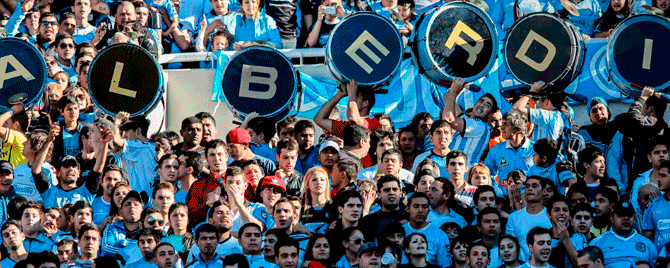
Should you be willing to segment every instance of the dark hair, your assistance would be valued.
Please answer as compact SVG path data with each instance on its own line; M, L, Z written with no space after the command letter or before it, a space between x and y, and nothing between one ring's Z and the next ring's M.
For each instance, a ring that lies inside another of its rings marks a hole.
M58 18L56 14L51 12L45 12L44 14L43 12L39 19L39 23L42 23L44 19L48 17L52 17L56 19L57 20Z
M412 118L412 121L408 127L414 129L415 133L418 132L418 128L421 121L428 119L429 119L433 120L432 116L428 113L426 112L422 112L417 114Z
M362 233L363 231L357 227L349 227L342 230L340 239L342 239L339 241L347 241L352 236L355 231L358 231Z
M46 263L52 263L56 264L56 267L60 267L61 262L60 261L57 255L50 251L42 251L44 252L37 253L36 260L36 267L38 267L43 264Z
M277 128L276 129L278 133L281 129L282 129L290 125L295 125L297 121L297 119L293 116L289 116L284 119L278 122L277 124Z
M450 160L455 159L459 157L463 157L465 161L466 165L468 165L468 155L462 151L458 150L453 150L446 154L446 165L448 165L450 161Z
M200 153L189 151L185 151L180 154L186 157L186 159L183 163L185 167L192 167L193 169L193 176L198 177L199 177L206 164L206 160L205 159Z
M577 169L582 176L586 171L585 167L584 166L585 163L590 165L598 156L603 156L604 158L604 153L598 148L594 146L590 146L592 147L587 147L579 152L578 155L579 165L577 165Z
M21 230L21 226L19 222L15 220L11 219L13 220L8 220L3 223L0 229L0 232L4 231L12 225L16 226L19 230Z
M399 178L393 175L387 174L386 175L382 175L377 181L377 187L378 191L381 191L383 185L388 182L396 182L398 185L398 187L402 187L402 184Z
M448 127L451 128L451 126L447 121L443 120L437 120L436 122L435 120L431 126L430 131L431 136L438 128L444 127Z
M207 223L200 225L195 231L195 239L198 240L202 234L203 233L205 232L210 233L215 233L217 240L219 239L220 235L218 228L215 227L215 226L208 223Z
M297 239L296 241L294 238L289 237L287 238L280 239L275 243L274 248L275 256L279 256L279 249L283 247L294 247L299 253L300 249Z
M190 126L194 124L202 124L202 120L194 116L193 116L183 119L182 121L180 130L183 131L187 129Z
M70 104L74 104L76 105L78 103L76 97L72 95L66 94L59 99L58 104L59 110L64 110L67 105Z
M75 202L71 208L71 209L68 210L68 216L74 216L78 210L87 209L91 210L92 213L93 211L92 206L85 200L80 200L76 202Z
M346 159L342 158L344 159L339 159L335 164L337 167L339 171L344 171L347 176L348 181L350 182L354 181L357 177L359 172L359 166L351 160L350 159Z
M430 201L430 199L427 194L420 192L414 192L409 198L407 202L408 208L413 202L413 201L419 198L424 198L429 201Z
M357 97L360 97L362 101L366 101L370 102L368 107L370 111L374 106L376 102L376 98L373 90L374 89L363 86L359 86L358 95ZM359 108L362 109L362 107Z
M383 119L385 119L389 121L391 123L391 127L390 132L394 133L395 132L395 128L392 120L388 114L382 113L377 113L372 116L379 121ZM370 107L372 107L371 105Z
M419 236L423 238L427 245L428 243L428 241L426 236L422 233L415 232L406 236L404 240L403 241L403 249L408 249L411 242L412 237L415 236Z
M655 137L646 142L645 147L645 155L651 155L655 147L659 145L662 145L666 147L666 149L668 149L668 145L665 139L659 137Z
M173 248L174 251L174 246L171 244L167 242L160 242L154 249L154 254L158 252L156 251L161 247L165 246L169 246ZM238 267L241 268L243 267Z
M572 207L570 212L570 216L573 217L578 213L582 211L584 211L588 213L589 215L593 215L594 212L593 207L588 204L584 203L579 203Z
M304 261L310 261L315 260L313 256L313 248L317 240L321 238L326 239L331 248L333 248L332 244L329 239L325 234L315 233L309 239L304 257ZM332 259L334 259L330 256L335 254L329 254L329 256L327 262L327 263L322 264L326 267L331 267L327 264L330 264ZM286 239L278 239L278 241L281 241Z
M588 246L578 252L578 258L585 257L583 256L588 256L588 259L593 262L594 262L599 259L604 263L604 258L602 250L599 247L595 246Z
M379 130L370 134L370 144L369 153L373 161L376 161L378 156L376 155L377 145L380 141L385 139L389 139L392 141L394 148L398 148L398 144L397 140L392 132L383 130Z
M8 219L20 220L22 216L22 213L21 208L24 204L28 202L27 200L22 197L19 196L14 198L8 203L7 207L7 211Z
M303 131L303 130L308 128L315 129L315 127L313 123L311 121L307 120L301 120L297 122L296 122L294 126L294 130L293 132L294 136Z
M535 142L533 146L533 151L539 155L539 156L543 156L547 158L548 163L553 163L555 162L559 152L559 148L557 142L548 137L545 137Z
M402 152L399 149L391 148L393 149L388 149L383 152L382 155L382 160L386 155L390 155L395 154L398 156L399 160L402 164L403 160Z
M457 213L461 215L467 221L471 221L475 218L471 210L465 207L455 200L455 187L452 182L448 179L443 177L436 177L434 181L438 181L442 183L442 194L449 194L449 198L447 201L447 206L452 209Z
M96 267L113 268L120 268L120 266L116 259L112 257L98 257L94 259L94 263Z
M241 175L245 175L244 174L243 170L239 167L235 166L231 167L228 167L225 174L225 177L232 177Z
M264 140L267 144L275 136L276 132L276 126L274 122L271 118L265 117L256 117L252 119L247 123L247 128L248 128L254 131L254 133L260 134L260 133L264 134Z
M664 117L663 116L667 108L667 103L654 95L651 95L645 102L646 105L654 108L654 111L655 117L660 119Z
M160 243L162 236L162 232L156 230L150 229L144 229L140 232L139 236L149 236L153 237L156 243ZM139 244L139 240L138 238L138 242Z
M564 196L559 194L556 194L552 196L547 203L546 207L548 213L551 213L552 210L554 205L557 203L564 202L567 206L570 214L571 209L570 205L570 201Z
M475 205L479 204L478 203L479 198L481 195L482 194L486 192L493 192L495 198L496 195L495 190L493 187L494 186L486 185L480 185L482 186L478 186L473 196L473 200ZM498 203L498 199L496 197L496 204Z
M547 234L551 235L551 231L549 229L541 227L535 227L530 230L531 231L527 234L526 239L528 244L534 244L536 235L542 235Z
M344 141L344 146L356 146L360 142L365 139L370 139L370 134L369 130L362 126L357 125L353 124L349 124L344 128L343 133L345 138Z
M56 243L55 242L56 248L68 244L70 244L71 248L73 252L77 252L78 245L77 241L70 237L65 237L60 241Z
M83 237L83 234L88 231L94 231L101 235L100 230L95 224L89 223L84 223L80 228L80 229L77 235L79 236L77 237Z
M146 218L149 215L155 213L162 213L155 207L148 207L144 209L143 210L141 214L140 221L143 222ZM161 241L159 240L158 240L156 241Z
M498 210L498 209L492 207L488 207L486 208L485 208L480 211L479 212L477 216L477 226L481 226L483 219L484 216L489 214L493 214L497 215L499 220L503 218Z
M485 248L488 255L489 253L488 247L484 244L484 242L483 241L479 241L475 242L469 246L466 252L466 256L468 256L469 257L473 248L476 247L484 247L484 250Z
M397 6L401 6L409 4L410 6L410 8L415 8L415 1L413 0L398 0Z
M363 198L361 194L357 191L352 189L353 190L345 190L337 193L335 199L336 203L338 207L344 207L344 206L349 200L353 198L358 198L362 203L363 199Z
M566 196L570 201L572 196L573 195L577 193L581 193L583 195L588 198L589 196L589 191L587 186L585 182L583 181L578 181L569 188L566 194Z
M264 233L265 236L270 235L274 235L278 238L276 239L279 240L283 238L288 238L288 236L285 231L280 229L273 228L268 230ZM314 235L316 235L315 233Z
M255 223L251 222L245 224L241 227L240 228L238 232L238 239L241 239L242 237L242 236L246 230L246 229L251 228L256 228L260 231L262 232L262 230L261 226Z
M521 251L520 244L517 238L514 236L507 234L502 234L499 239L497 244L499 248L500 246L500 242L504 239L509 239L513 241L515 243L517 252L517 259L519 258L518 254L519 255Z
M220 139L216 139L211 141L205 145L205 155L207 155L207 153L210 149L214 149L218 147L223 147L227 154L227 146L226 142Z
M432 170L426 169L421 169L416 172L413 179L413 183L416 187L420 181L421 177L426 176L430 176L434 178L438 177ZM426 159L428 159L427 157Z
M597 194L601 194L604 198L608 199L609 203L611 204L615 204L619 202L619 198L617 192L607 187L599 186L598 189Z
M210 113L206 112L203 111L196 114L195 117L199 118L202 122L203 121L206 119L211 119L215 127L216 125L216 121L215 119Z
M282 139L277 142L276 149L276 154L279 155L281 154L281 149L285 149L289 151L296 150L298 150L298 144L296 140L291 138L289 139Z
M75 16L73 12L67 11L66 12L62 12L60 15L59 24L61 24L65 19L74 18L75 18Z
M228 266L232 266L237 265L236 267L241 268L250 268L248 260L244 255L240 254L231 254L223 258L222 267L223 268L224 268Z
M43 208L44 208L43 203L34 201L28 201L20 207L21 216L23 214L26 209L30 208L37 209L41 215ZM82 201L77 201L80 202Z

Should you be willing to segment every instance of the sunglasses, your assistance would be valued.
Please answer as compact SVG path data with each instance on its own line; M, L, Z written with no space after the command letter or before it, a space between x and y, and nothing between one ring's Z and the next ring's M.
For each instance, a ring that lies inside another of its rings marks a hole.
M62 43L58 46L62 49L69 48L75 48L75 45L72 43Z
M354 240L352 241L353 240L348 240L354 242L354 244L358 245L363 243L363 239L362 238L358 238Z
M56 25L57 25L59 24L55 21L43 21L41 24L45 26Z
M85 99L85 95L83 94L79 94L75 96L76 98L80 100L84 100Z
M164 220L163 219L149 218L147 221L149 225L153 225L157 223L157 224L162 226L164 224Z

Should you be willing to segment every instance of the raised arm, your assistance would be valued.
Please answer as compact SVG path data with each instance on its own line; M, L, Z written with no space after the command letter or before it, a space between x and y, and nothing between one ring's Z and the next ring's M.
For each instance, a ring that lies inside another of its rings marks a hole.
M325 131L332 132L332 121L329 116L333 109L341 99L347 96L347 94L339 90L338 90L333 98L329 100L320 108L315 117L313 121Z
M463 78L458 78L453 81L449 90L444 94L445 106L442 115L442 119L448 122L452 128L460 133L463 133L465 126L465 120L459 117L456 110L457 104L457 100L458 96L462 93L464 89L465 81Z
M245 224L250 222L255 223L264 228L267 228L264 223L254 217L250 212L245 205L244 196L244 191L241 190L238 185L230 184L226 184L225 188L228 196L229 202L234 202L238 209L240 216Z
M354 80L350 80L347 85L347 93L349 97L348 99L347 112L347 117L350 122L360 126L365 126L365 122L364 118L360 114L360 110L357 103L358 97L358 87Z
M18 103L20 104L13 105L10 110L0 115L0 138L4 141L6 140L8 136L11 129L4 127L4 123L8 120L15 114L22 112L24 110L23 103Z
M41 193L45 192L49 188L49 184L48 179L42 171L42 166L46 160L46 158L56 136L60 133L61 129L57 123L52 123L49 133L45 142L43 146L38 153L31 164L31 170L35 183L37 190Z
M528 104L530 100L530 96L524 95L519 98L514 104L512 108L517 110L523 114L528 118L529 117L529 113ZM539 93L546 85L544 82L540 81L539 82L535 82L531 87L530 92L533 93Z

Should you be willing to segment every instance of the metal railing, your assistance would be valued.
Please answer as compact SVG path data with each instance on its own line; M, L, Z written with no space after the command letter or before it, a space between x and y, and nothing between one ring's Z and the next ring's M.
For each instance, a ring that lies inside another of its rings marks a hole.
M195 53L164 54L160 56L159 61L160 64L179 62L189 62L206 61L217 58L213 52L197 52ZM280 49L279 51L281 52L294 62L295 65L303 65L304 61L304 58L314 58L325 57L325 48L305 48L301 49ZM235 51L224 51L224 54L231 58L236 52Z

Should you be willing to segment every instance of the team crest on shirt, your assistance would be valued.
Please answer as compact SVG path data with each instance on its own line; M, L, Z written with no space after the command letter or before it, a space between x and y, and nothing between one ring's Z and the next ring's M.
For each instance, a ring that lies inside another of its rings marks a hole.
M646 246L641 242L637 242L635 245L636 250L640 251L641 252L645 252L646 250Z
M533 156L532 155L525 158L525 164L528 166L533 166L534 164Z
M501 166L498 168L504 168L508 166L509 165L505 158L503 157L500 162L499 166Z
M261 210L261 216L263 219L267 219L267 212L263 210Z

